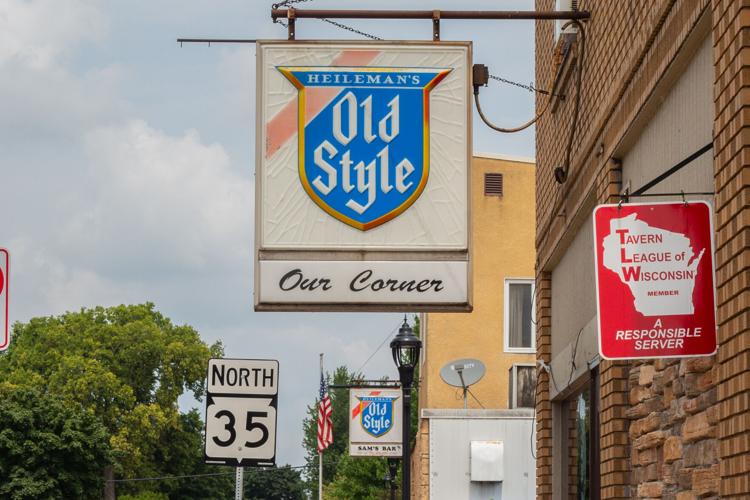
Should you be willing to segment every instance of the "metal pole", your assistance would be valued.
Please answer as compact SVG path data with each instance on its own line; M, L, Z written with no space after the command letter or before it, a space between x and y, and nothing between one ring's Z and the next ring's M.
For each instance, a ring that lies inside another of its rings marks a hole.
M397 486L396 479L398 467L398 458L388 458L388 462L390 479L389 483L390 495L390 500L396 500L396 494Z
M461 382L463 391L464 409L467 409L467 394L468 388L465 383L463 377L462 372L462 368L461 370L457 369L458 374Z
M285 19L293 18L352 19L436 19L473 19L496 20L553 20L586 19L590 18L590 12L586 11L475 11L435 10L349 10L327 9L289 9L282 8L270 10L273 21L279 18Z
M236 480L235 489L235 500L243 500L243 474L244 470L243 467L237 467L236 469L235 482Z
M323 477L322 456L322 452L319 452L319 500L323 500Z
M402 448L402 500L410 500L410 430L411 384L402 386L403 406L403 410L402 423L403 427Z
M319 500L323 500L323 468L322 464L323 456L322 452L319 451L319 492ZM323 353L320 353L320 372L322 377L323 371ZM319 411L320 413L320 408Z

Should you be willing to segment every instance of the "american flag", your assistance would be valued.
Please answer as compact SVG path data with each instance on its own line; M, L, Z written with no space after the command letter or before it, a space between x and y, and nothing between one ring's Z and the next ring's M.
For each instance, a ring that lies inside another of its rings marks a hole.
M319 453L325 450L333 442L332 429L332 413L331 400L329 396L322 372L321 371L320 386L320 399L318 415L317 440L317 448Z

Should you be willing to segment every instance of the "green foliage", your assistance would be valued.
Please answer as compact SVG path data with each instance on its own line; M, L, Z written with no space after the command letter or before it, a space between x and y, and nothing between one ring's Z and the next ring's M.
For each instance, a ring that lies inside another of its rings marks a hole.
M54 317L33 318L27 324L15 324L13 339L6 355L0 357L0 380L19 386L36 388L39 392L60 395L70 407L83 407L87 413L101 422L106 430L117 476L125 478L189 474L201 469L202 453L200 417L196 414L180 415L176 401L183 392L190 391L199 399L204 393L205 368L209 357L220 357L223 350L220 342L209 347L200 338L198 332L188 325L177 326L155 309L153 303L146 304L87 309ZM134 494L142 491L176 495L186 484L175 480L155 484L118 483L117 490ZM101 471L107 463L99 460Z
M180 425L172 428L161 437L163 441L159 447L160 452L156 455L155 460L162 465L160 474L166 476L217 474L221 475L190 478L180 478L158 482L158 487L151 486L172 499L188 500L221 499L231 498L234 491L234 475L230 473L235 469L220 466L208 465L203 462L203 443L201 434L203 429L203 424L198 410L193 410L180 416Z
M325 498L330 498L346 500L354 498L365 500L375 500L386 498L387 493L385 479L388 470L387 459L379 458L351 457L345 454L339 462L335 478L325 489Z
M245 468L244 473L245 477L244 486L244 498L251 500L302 500L307 498L305 494L305 485L301 478L299 471L287 466L260 469L254 468Z
M336 472L336 465L342 456L348 455L348 417L349 395L348 389L329 389L332 407L333 443L323 452L323 479L325 484L333 480ZM317 434L318 399L306 409L308 414L303 423L304 435L303 443L306 453L306 476L310 489L313 493L313 498L317 498L318 470ZM327 372L326 377L327 384L344 385L363 378L361 374L350 373L346 366L338 366L332 375Z
M15 386L6 382L0 384L0 469L0 497L14 500L44 498L100 498L103 485L102 467L111 460L107 432L96 417L78 405L66 403L63 398L31 388Z
M169 500L169 497L165 494L157 492L151 491L144 491L139 493L131 495L118 495L119 500Z

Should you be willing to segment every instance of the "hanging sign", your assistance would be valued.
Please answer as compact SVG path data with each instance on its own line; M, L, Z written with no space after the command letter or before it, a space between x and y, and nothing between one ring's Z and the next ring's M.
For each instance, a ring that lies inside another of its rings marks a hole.
M10 342L9 317L9 254L6 249L0 248L0 351L6 350L9 346Z
M257 43L256 240L255 302L256 310L470 310L469 261L469 193L468 168L471 155L470 100L471 45L467 42L439 43L409 42L266 42Z
M627 359L711 355L716 351L715 291L714 278L712 208L706 202L603 205L594 210L594 232L600 355L607 359Z
M350 456L371 456L402 457L402 394L400 389L358 389L352 388L350 392L350 419L349 428Z

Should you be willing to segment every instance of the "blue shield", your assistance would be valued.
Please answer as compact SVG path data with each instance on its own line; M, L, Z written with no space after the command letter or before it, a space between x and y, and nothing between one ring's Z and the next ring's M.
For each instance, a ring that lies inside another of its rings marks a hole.
M450 69L346 67L278 67L279 71L298 88L299 177L303 187L314 202L331 216L361 231L372 229L398 216L417 200L427 183L429 171L429 92L449 73Z
M361 406L360 419L360 423L363 429L369 434L377 438L387 433L393 427L393 408L395 397L364 396L366 397L358 397Z

